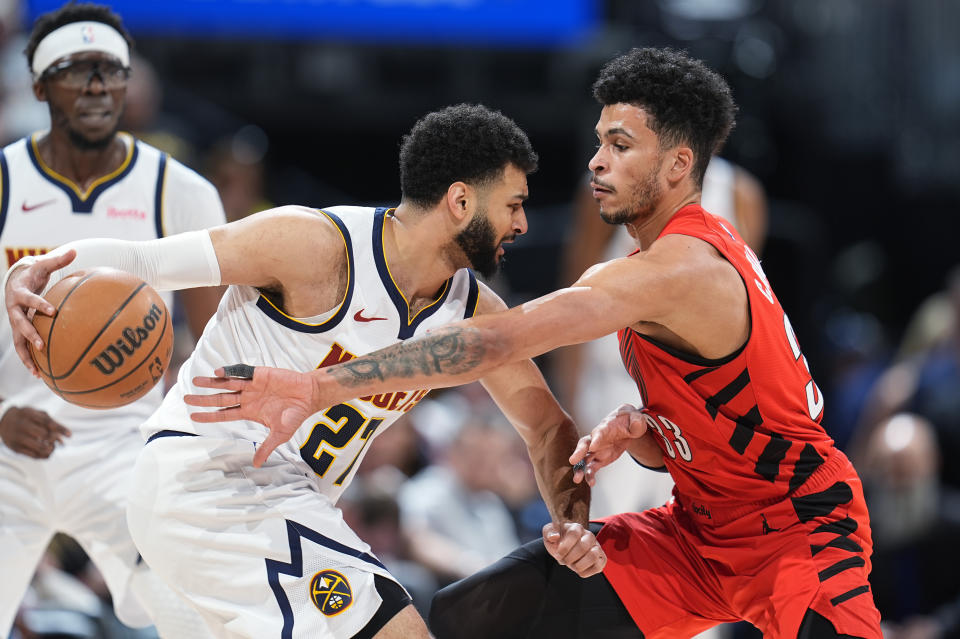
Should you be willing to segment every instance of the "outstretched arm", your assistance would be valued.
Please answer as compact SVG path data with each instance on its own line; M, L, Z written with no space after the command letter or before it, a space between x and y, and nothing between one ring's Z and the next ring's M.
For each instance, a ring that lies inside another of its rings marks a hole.
M334 224L314 211L296 207L281 207L206 231L196 231L143 242L108 239L89 239L68 243L40 258L25 258L13 265L6 275L3 284L4 302L13 331L15 347L25 366L36 374L27 346L28 340L40 349L44 345L29 319L35 311L51 316L55 309L41 297L46 287L73 272L100 266L112 267L134 274L158 290L175 290L223 284L242 284L276 289L283 294L287 313L306 316L325 311L341 294L335 282L332 286L317 286L316 272L337 273L345 260L344 245Z
M192 414L194 420L202 422L250 420L265 424L272 433L258 450L255 462L262 462L278 443L287 440L293 431L289 424L327 407L354 397L412 388L431 388L463 384L485 377L502 365L531 358L559 346L591 340L626 326L661 326L702 357L721 357L742 344L749 330L746 289L735 269L704 242L687 236L671 235L657 241L649 251L593 267L574 285L505 311L484 315L437 329L422 337L402 342L345 363L302 374L257 366L248 379L230 378L222 367L213 378L194 378L195 385L225 391L217 394L185 397L188 404L222 410Z
M453 386L479 380L502 365L531 358L561 345L587 341L637 321L630 300L639 297L626 291L629 287L617 281L628 279L631 266L625 259L606 263L580 280L577 284L508 310L479 316L432 330L425 336L407 340L344 363L303 374L297 388L309 387L308 404L316 410L359 396L400 389ZM219 369L216 378L196 378L197 386L249 393L240 397L224 395L189 396L188 404L226 408L219 412L193 415L197 421L226 421L234 419L253 419L272 427L269 416L241 409L238 401L247 406L260 405L267 378L278 375L274 369L259 367L253 372L252 383L238 379L223 379L224 371Z
M405 341L341 364L306 373L266 367L228 366L214 370L215 377L198 377L193 380L195 386L223 391L207 395L186 395L184 401L191 406L218 408L222 410L192 413L192 419L199 422L250 420L264 424L271 432L254 456L254 465L259 466L280 443L286 442L303 420L313 413L355 397L402 389L452 386L475 381L492 373L496 368L515 361L523 361L552 347L550 319L541 315L554 312L546 305L538 305L545 297L520 307L467 320L436 329L422 337ZM552 294L562 308L575 305L587 289L566 289ZM545 339L546 348L534 343L534 335ZM529 331L531 323L538 329Z

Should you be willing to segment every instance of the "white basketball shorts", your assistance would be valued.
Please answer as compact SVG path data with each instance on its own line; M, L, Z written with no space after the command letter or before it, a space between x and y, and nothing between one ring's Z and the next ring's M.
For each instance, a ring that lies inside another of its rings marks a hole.
M370 637L411 600L361 539L344 523L341 512L294 466L274 455L260 470L251 466L255 446L251 441L171 434L154 438L144 448L137 461L127 510L131 533L146 562L175 591L197 609L215 636L224 638L339 639Z

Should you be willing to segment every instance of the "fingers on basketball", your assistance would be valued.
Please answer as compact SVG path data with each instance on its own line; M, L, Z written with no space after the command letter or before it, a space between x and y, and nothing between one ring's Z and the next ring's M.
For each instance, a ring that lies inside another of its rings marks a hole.
M135 276L113 269L93 269L87 272L71 274L53 286L45 295L46 301L57 308L52 317L38 313L33 316L33 326L46 345L42 350L29 346L29 354L41 378L54 393L71 403L88 408L112 408L128 404L147 394L163 377L172 355L173 335L170 315L164 302L157 292Z

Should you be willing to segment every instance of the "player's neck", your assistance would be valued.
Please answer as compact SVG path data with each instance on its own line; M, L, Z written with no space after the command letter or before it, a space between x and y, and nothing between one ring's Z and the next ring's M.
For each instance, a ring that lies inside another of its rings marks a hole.
M641 250L647 250L657 238L675 214L681 209L691 204L700 204L700 191L693 189L680 189L666 192L651 213L631 223L625 225L628 232Z
M38 141L38 151L44 164L59 175L65 177L82 189L86 189L96 180L114 171L121 166L127 155L127 149L122 139L116 134L105 147L97 149L86 149L76 146L65 131L54 129Z
M412 309L420 303L433 301L442 290L444 283L456 272L457 267L451 264L444 254L442 242L444 234L440 232L429 213L408 212L400 205L393 215L385 218L383 233L384 253L391 275Z

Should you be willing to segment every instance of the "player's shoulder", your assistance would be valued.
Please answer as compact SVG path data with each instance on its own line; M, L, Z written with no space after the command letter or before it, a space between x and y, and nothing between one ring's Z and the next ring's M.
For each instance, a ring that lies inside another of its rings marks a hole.
M658 238L642 256L649 261L668 267L673 275L678 278L695 278L707 276L719 269L723 270L729 268L729 262L715 243L710 241L709 235L704 236L674 233Z
M358 218L372 217L373 209L366 207L341 205L318 207L296 204L288 204L269 209L258 214L265 214L270 216L302 221L309 224L320 224L332 227L339 227Z
M287 288L297 281L308 286L315 286L315 273L320 269L336 269L349 261L352 248L348 233L344 232L342 222L328 214L322 209L300 205L284 205L255 213L223 227L227 229L234 228L257 245L264 246L268 254L284 257L274 267L275 275Z
M27 143L31 136L27 135L29 136L22 137L9 142L0 149L5 154L15 150L25 149Z
M280 206L253 214L248 219L265 230L269 229L271 234L283 234L292 243L306 242L312 244L320 242L319 249L328 242L343 243L343 224L339 216L332 212L335 207L321 209L303 205L290 204Z
M27 151L27 146L32 136L29 135L12 141L0 148L0 153L4 162L7 164L20 158L26 160L28 156Z
M478 291L478 295L475 315L479 315L493 313L505 310L509 307L504 301L492 288L482 281L477 278Z
M147 159L164 164L165 178L168 184L175 184L181 187L188 187L192 186L196 188L215 190L214 186L208 180L193 169L179 161L168 153L157 148L144 141L131 136L137 147L138 154Z
M343 223L351 225L361 223L368 227L372 224L378 209L373 207L353 205L333 205L331 206L325 206L315 209L317 213L336 221L342 221Z

